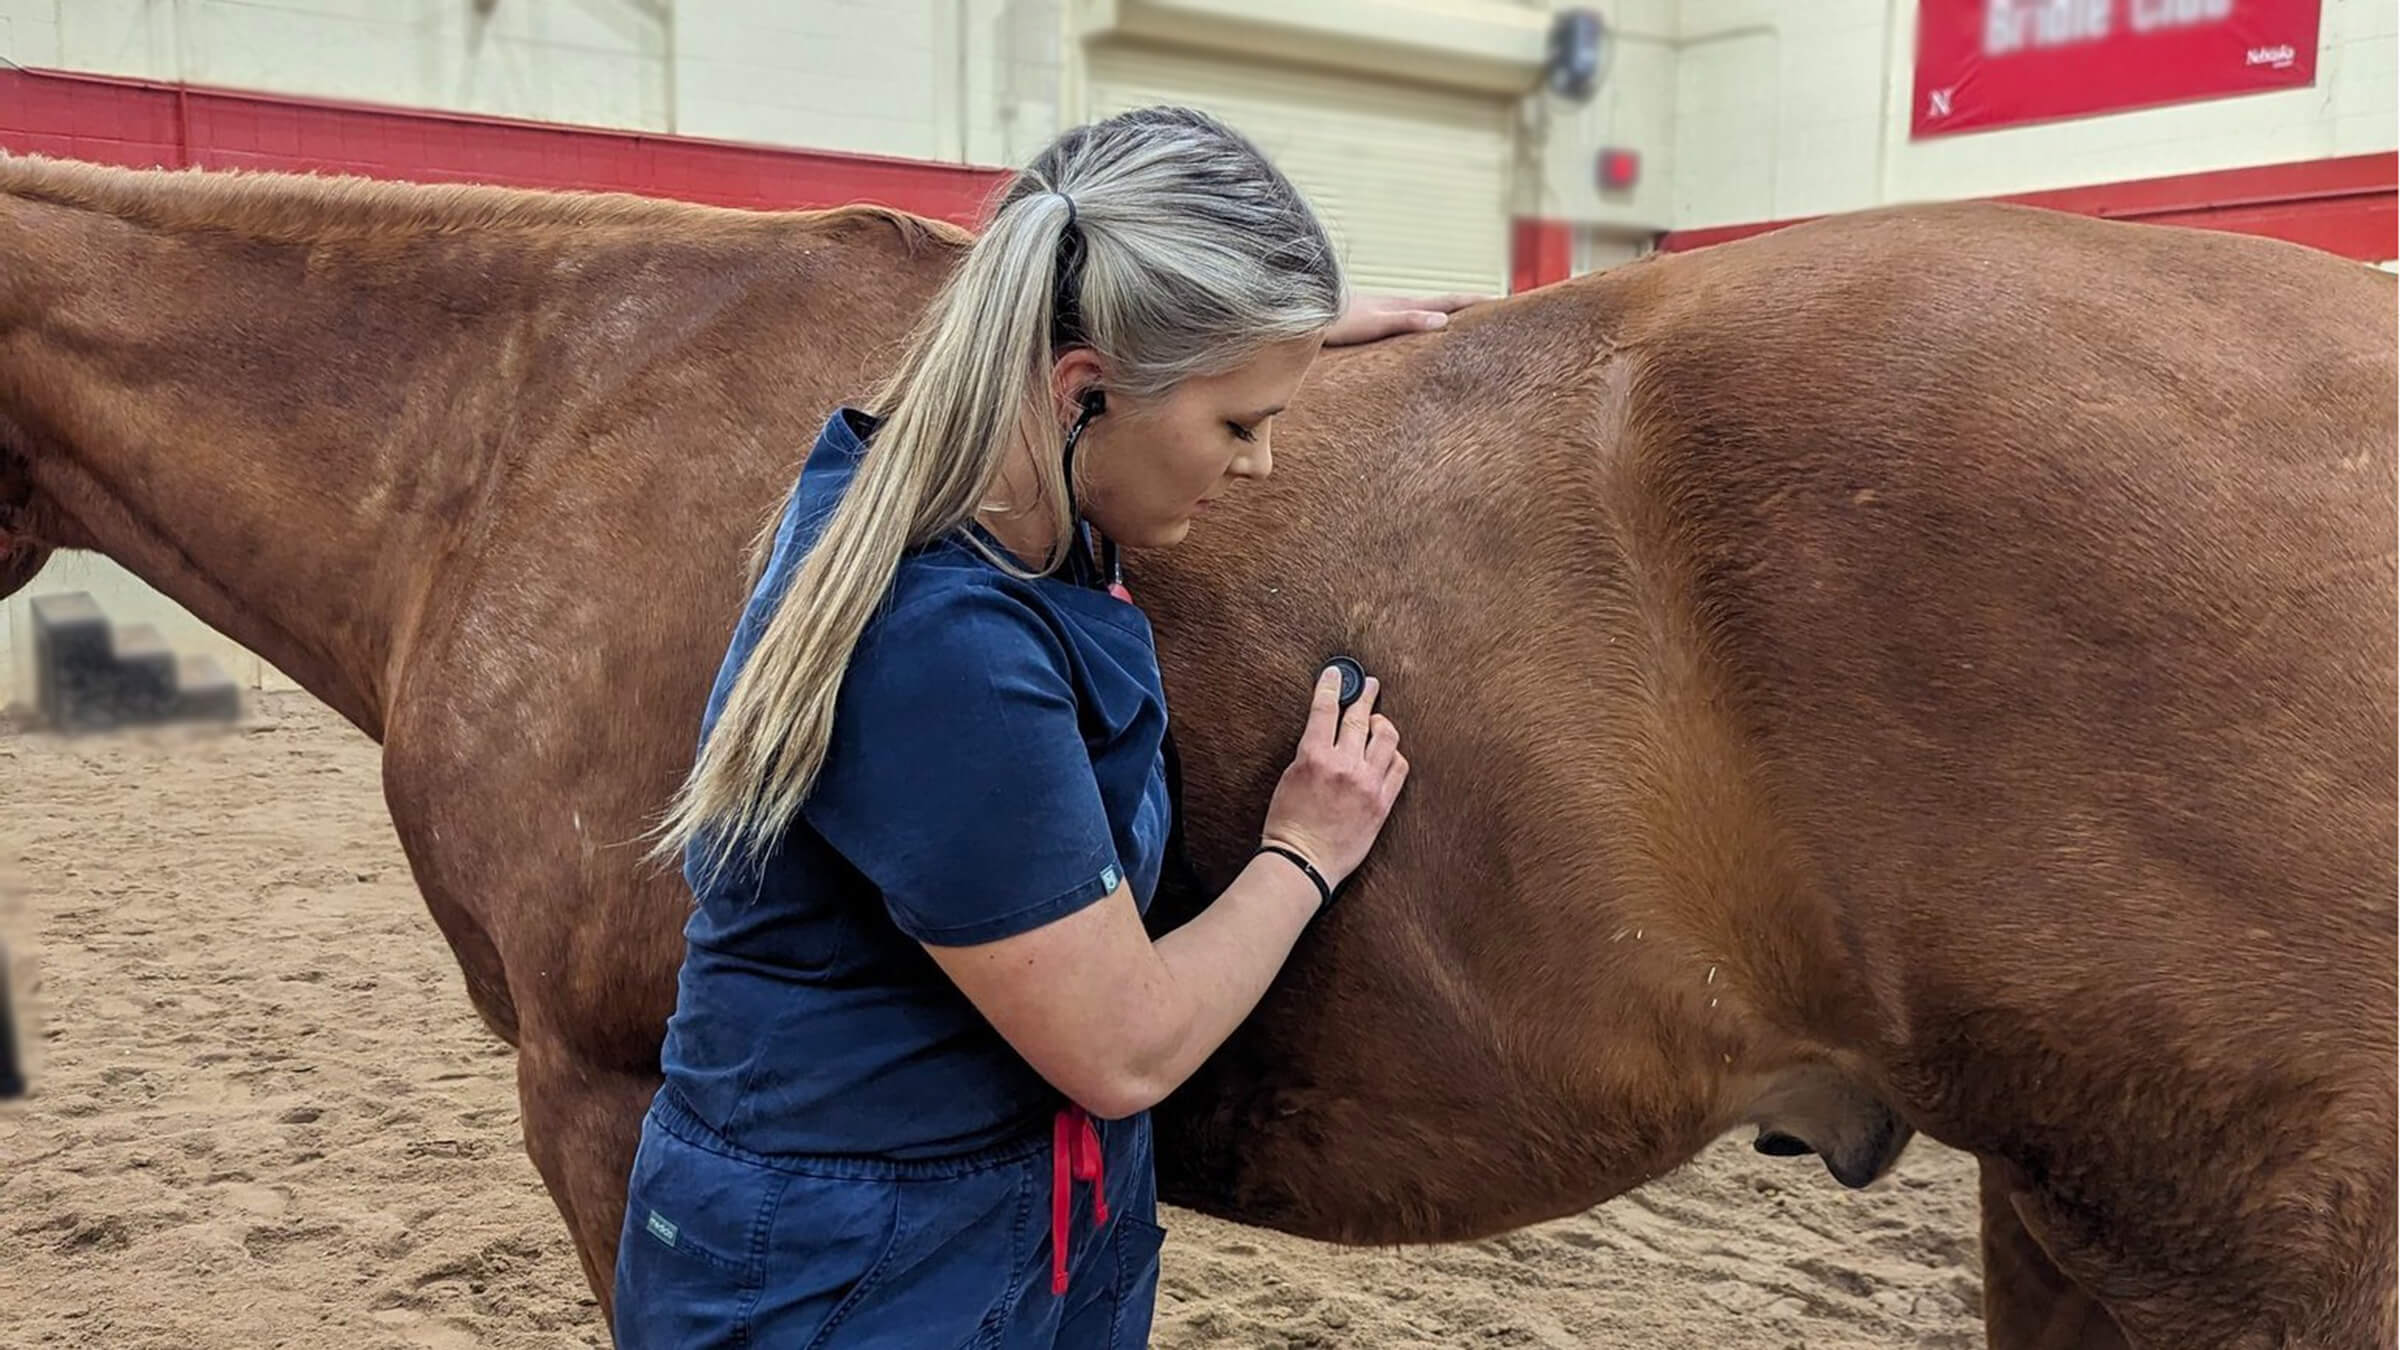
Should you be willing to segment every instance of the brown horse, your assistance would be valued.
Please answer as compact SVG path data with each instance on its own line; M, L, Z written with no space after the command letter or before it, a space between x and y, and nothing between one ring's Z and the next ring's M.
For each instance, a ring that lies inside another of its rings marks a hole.
M1418 771L1382 845L1244 1031L1161 1115L1168 1198L1240 1219L1348 1242L1460 1239L1583 1209L1658 1176L1744 1121L1864 1185L1919 1131L1983 1160L1988 1321L1994 1345L2356 1345L2394 1333L2394 279L2325 255L2263 241L1972 205L1865 213L1594 276L1467 312L1445 332L1327 354L1279 435L1279 473L1182 549L1136 561L1183 739L1191 849L1206 883L1235 868L1295 732L1292 690L1336 647L1385 674ZM673 992L687 895L634 845L690 758L701 698L743 594L744 556L830 407L861 394L960 250L956 232L876 209L771 216L624 199L121 171L0 162L0 584L21 584L49 548L100 549L274 663L384 744L387 801L416 878L484 1019L517 1047L526 1138L606 1309L626 1171Z

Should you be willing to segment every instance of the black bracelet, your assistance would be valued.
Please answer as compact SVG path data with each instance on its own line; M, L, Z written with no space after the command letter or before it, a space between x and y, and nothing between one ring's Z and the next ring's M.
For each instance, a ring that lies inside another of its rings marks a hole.
M1301 870L1317 889L1320 895L1320 910L1330 905L1334 890L1311 862L1295 850L1273 843L1262 843L1254 854L1274 854L1290 860Z

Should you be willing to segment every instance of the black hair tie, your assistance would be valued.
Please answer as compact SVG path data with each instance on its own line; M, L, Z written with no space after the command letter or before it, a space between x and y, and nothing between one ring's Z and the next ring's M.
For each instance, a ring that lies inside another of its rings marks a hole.
M1312 863L1296 850L1271 842L1261 844L1254 853L1254 857L1263 854L1272 854L1285 858L1298 867L1316 888L1320 896L1320 911L1331 904L1335 890Z
M1079 303L1086 242L1078 227L1074 200L1064 192L1055 192L1067 205L1068 216L1058 243L1054 269L1053 308L1050 341L1053 353L1086 343Z

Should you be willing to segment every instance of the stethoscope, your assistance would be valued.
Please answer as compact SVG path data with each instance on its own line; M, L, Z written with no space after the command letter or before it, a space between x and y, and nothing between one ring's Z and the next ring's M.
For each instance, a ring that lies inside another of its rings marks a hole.
M1114 540L1099 531L1077 509L1073 514L1084 548L1094 560L1110 595L1131 604L1130 594L1124 583L1120 550ZM1067 492L1072 501L1074 491L1073 466L1076 447L1089 424L1106 409L1105 391L1092 387L1079 396L1080 413L1066 434L1061 454ZM1365 673L1359 662L1345 655L1334 655L1324 664L1338 671L1341 682L1337 706L1344 712L1363 692Z
M1121 601L1131 603L1130 593L1124 584L1120 551L1114 540L1101 533L1083 515L1078 507L1073 514L1083 547L1093 559L1110 594ZM1092 387L1079 396L1080 412L1067 434L1062 451L1062 461L1065 485L1070 502L1074 499L1073 463L1077 446L1088 425L1105 410L1106 399L1104 391Z

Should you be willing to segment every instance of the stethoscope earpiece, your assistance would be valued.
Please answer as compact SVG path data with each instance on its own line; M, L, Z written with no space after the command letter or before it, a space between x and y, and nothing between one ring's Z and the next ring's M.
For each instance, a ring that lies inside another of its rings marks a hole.
M1122 564L1117 545L1085 521L1079 506L1073 512L1074 520L1105 579L1106 588L1119 599L1130 602L1130 596L1123 583ZM1078 398L1080 414L1067 433L1062 451L1062 469L1068 494L1072 498L1074 491L1074 456L1079 440L1091 422L1105 411L1106 399L1103 389L1093 387L1082 392ZM1092 538L1097 535L1098 549L1092 549Z

